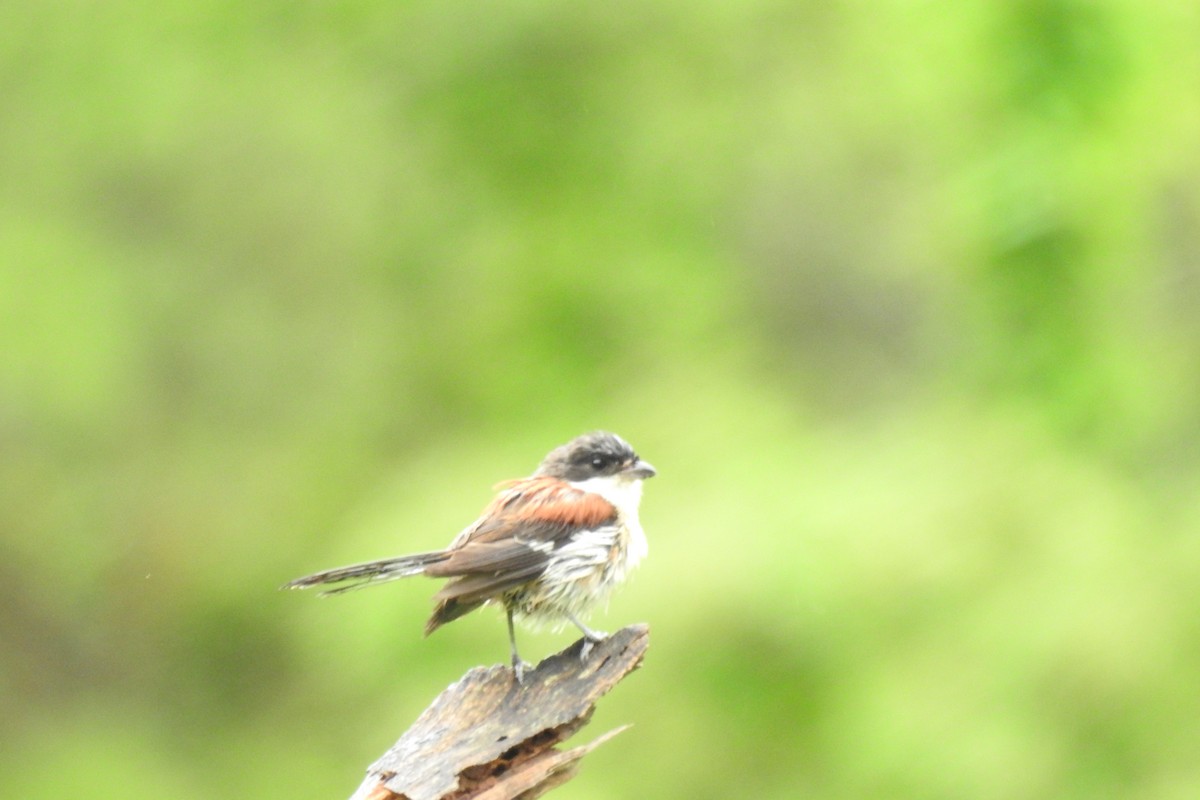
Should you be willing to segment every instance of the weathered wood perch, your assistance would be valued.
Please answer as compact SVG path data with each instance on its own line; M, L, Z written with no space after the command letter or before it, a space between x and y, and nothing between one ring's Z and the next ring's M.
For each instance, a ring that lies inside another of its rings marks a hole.
M350 800L531 800L574 777L581 757L628 726L617 728L582 746L561 752L555 747L589 722L596 701L640 665L649 642L649 626L637 625L624 628L593 647L584 663L579 657L583 639L543 661L518 684L509 666L476 667L443 692L380 759L370 766L367 777Z

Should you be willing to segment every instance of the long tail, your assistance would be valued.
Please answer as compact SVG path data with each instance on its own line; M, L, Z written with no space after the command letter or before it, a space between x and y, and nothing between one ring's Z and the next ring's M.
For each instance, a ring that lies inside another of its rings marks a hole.
M421 574L427 566L445 560L449 555L443 551L437 551L374 561L324 571L293 580L281 587L285 589L303 589L324 584L333 584L352 581L346 585L322 591L321 596L337 594L365 587L372 584L390 581Z

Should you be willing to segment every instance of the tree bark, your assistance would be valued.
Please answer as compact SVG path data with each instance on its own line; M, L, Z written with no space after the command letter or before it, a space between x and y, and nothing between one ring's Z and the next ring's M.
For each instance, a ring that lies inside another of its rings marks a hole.
M511 668L504 666L476 667L438 696L401 738L373 765L352 800L530 800L573 777L583 756L628 726L615 729L582 746L563 751L555 747L589 722L596 701L640 665L649 642L649 628L643 624L624 628L593 647L584 662L580 657L583 639L543 661L518 684Z

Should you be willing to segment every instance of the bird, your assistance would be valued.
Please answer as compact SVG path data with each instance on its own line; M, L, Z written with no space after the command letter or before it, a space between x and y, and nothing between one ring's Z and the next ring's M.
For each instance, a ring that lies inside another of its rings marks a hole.
M282 588L299 589L334 584L320 594L333 595L375 584L420 575L447 580L433 596L434 609L425 626L425 635L483 605L501 604L506 612L512 668L519 683L531 665L520 659L513 620L559 627L571 622L583 633L582 659L608 635L589 628L580 618L607 598L647 554L648 544L638 516L644 480L658 474L620 435L593 430L551 450L531 476L497 484L498 494L474 522L460 532L445 549L395 557L327 570L290 581Z

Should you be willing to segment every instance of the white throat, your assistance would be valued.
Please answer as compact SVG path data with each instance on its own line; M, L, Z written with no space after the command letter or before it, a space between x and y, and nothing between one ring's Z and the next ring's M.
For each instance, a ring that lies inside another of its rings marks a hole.
M628 475L611 476L590 478L583 481L571 481L570 484L577 489L598 494L614 506L628 538L625 550L625 561L622 570L632 569L648 553L648 543L640 523L638 512L644 479Z
M597 494L609 502L616 508L619 515L628 521L636 522L642 491L643 479L627 475L617 475L615 476L594 477L581 481L570 481L570 485L583 491Z

